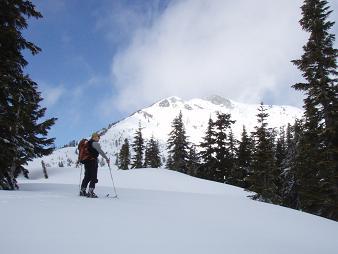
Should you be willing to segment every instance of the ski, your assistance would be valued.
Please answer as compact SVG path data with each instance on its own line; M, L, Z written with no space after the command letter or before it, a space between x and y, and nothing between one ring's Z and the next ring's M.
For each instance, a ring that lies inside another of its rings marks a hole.
M106 196L104 197L109 198L117 198L118 200L118 196L117 195L111 196L109 195L111 194L106 194Z
M114 198L118 199L120 198L116 195L112 195L108 193L109 194L107 194L103 196L104 195L100 196L102 195L95 197L98 198ZM93 198L94 197L90 197L87 195L79 195L79 197L89 198Z

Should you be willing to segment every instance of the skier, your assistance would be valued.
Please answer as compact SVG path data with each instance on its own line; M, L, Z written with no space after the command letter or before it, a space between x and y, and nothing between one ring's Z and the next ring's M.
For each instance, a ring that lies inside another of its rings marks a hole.
M102 150L100 144L98 143L100 139L100 135L97 133L93 133L91 138L88 142L88 150L90 155L91 156L82 163L84 163L85 171L85 175L81 185L80 196L86 196L92 198L97 198L97 195L94 193L95 185L98 181L97 177L98 167L98 156L101 155L106 161L109 166L110 161L108 157L106 155ZM86 191L88 183L89 183L89 189L88 194Z

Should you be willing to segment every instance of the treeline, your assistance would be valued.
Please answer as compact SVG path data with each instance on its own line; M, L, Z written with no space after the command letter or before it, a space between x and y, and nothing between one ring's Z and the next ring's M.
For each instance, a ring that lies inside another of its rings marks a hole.
M144 139L142 135L142 128L140 124L139 127L135 134L133 141L130 148L128 139L125 139L123 144L118 154L116 163L120 169L126 170L130 168L157 168L162 166L161 156L159 146L159 142L153 136L147 143ZM133 151L134 156L131 158L131 148Z
M307 196L302 194L309 191L302 182L308 179L298 176L296 164L297 150L301 149L299 139L304 128L302 120L297 120L293 125L289 124L277 130L267 125L268 109L261 103L257 113L257 125L250 134L243 125L240 141L234 137L232 126L235 122L228 113L217 113L216 119L209 119L207 128L201 143L197 146L199 152L196 152L196 146L190 143L186 135L181 113L174 119L168 141L168 151L167 168L208 180L229 184L240 187L252 192L251 197L258 200L304 210Z
M232 126L235 122L229 114L218 112L215 119L209 119L207 128L200 144L196 145L189 142L183 121L183 116L181 111L171 124L172 129L167 142L168 155L164 166L170 169L200 178L245 188L253 199L280 205L317 214L318 212L311 209L317 201L326 198L326 202L330 202L330 197L323 197L321 186L323 179L308 174L300 165L307 163L303 161L301 155L307 145L302 142L305 131L305 119L297 119L293 125L289 124L278 129L269 127L267 123L268 113L268 108L261 104L257 111L257 124L253 131L249 133L244 125L239 141L234 137ZM136 132L131 147L127 138L123 144L118 157L118 167L122 169L150 167L155 168L162 166L158 141L152 138L146 143L142 136L142 129L140 125ZM321 203L317 203L317 207L321 207ZM134 155L131 159L131 149ZM325 217L336 219L336 217Z
M206 179L236 185L253 192L252 198L297 209L332 219L338 221L338 93L337 62L338 50L333 47L335 36L329 32L335 22L327 21L331 11L326 0L305 0L302 7L302 18L300 22L302 29L309 33L309 40L303 48L304 52L300 59L292 61L302 73L304 81L293 85L294 89L304 92L304 116L293 125L277 131L269 128L266 122L268 113L262 104L258 111L257 117L258 123L254 131L248 134L244 126L241 141L235 141L231 128L233 122L230 115L218 113L216 120L210 119L206 133L199 148L200 152L196 154L196 148L187 141L181 113L172 123L172 129L168 141L168 156L166 164L168 168Z

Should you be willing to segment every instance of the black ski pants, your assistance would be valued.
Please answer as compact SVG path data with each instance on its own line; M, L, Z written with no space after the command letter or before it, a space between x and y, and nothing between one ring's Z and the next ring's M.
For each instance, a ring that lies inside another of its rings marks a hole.
M84 163L85 172L84 179L83 179L81 187L82 189L86 189L89 182L89 188L95 188L95 185L98 181L97 177L98 169L98 163L97 159L93 160L86 160Z

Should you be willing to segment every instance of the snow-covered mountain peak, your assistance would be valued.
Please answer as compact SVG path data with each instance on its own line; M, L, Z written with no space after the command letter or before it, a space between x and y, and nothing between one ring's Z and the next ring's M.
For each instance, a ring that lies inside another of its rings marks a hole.
M175 108L180 106L184 104L185 103L184 100L176 96L172 96L167 98L166 98L162 100L155 104L156 106L156 104L160 107L166 108L164 107L170 107Z
M217 95L213 95L209 96L204 99L196 98L188 100L184 100L181 98L176 96L172 96L167 98L165 98L154 104L152 104L162 108L174 108L182 110L188 110L201 109L210 108L216 105L217 106L224 107L230 109L234 108L234 105L232 101L221 96Z
M126 137L131 144L136 131L141 123L143 137L147 140L152 136L159 141L161 151L164 156L166 155L166 144L171 128L171 124L174 118L178 116L181 111L189 142L199 145L206 131L209 118L216 119L218 112L231 114L231 119L236 121L232 128L235 137L239 140L244 124L248 132L253 131L257 123L257 110L260 104L251 104L239 103L222 97L218 95L214 95L204 99L196 98L188 100L184 100L176 96L165 98L145 108L139 110L118 122L110 125L100 131L102 137L100 142L104 151L113 159L119 151ZM289 123L293 124L296 118L301 118L303 114L303 110L289 106L265 105L269 116L267 120L269 127L278 129L282 126L286 126ZM66 147L68 148L59 149L49 156L43 159L51 166L57 166L60 161L65 165L71 166L76 160L75 147ZM37 161L40 165L41 158Z
M230 100L218 95L211 95L206 98L206 100L211 102L212 103L216 105L218 105L222 106L222 105L228 108L233 108L234 106Z

